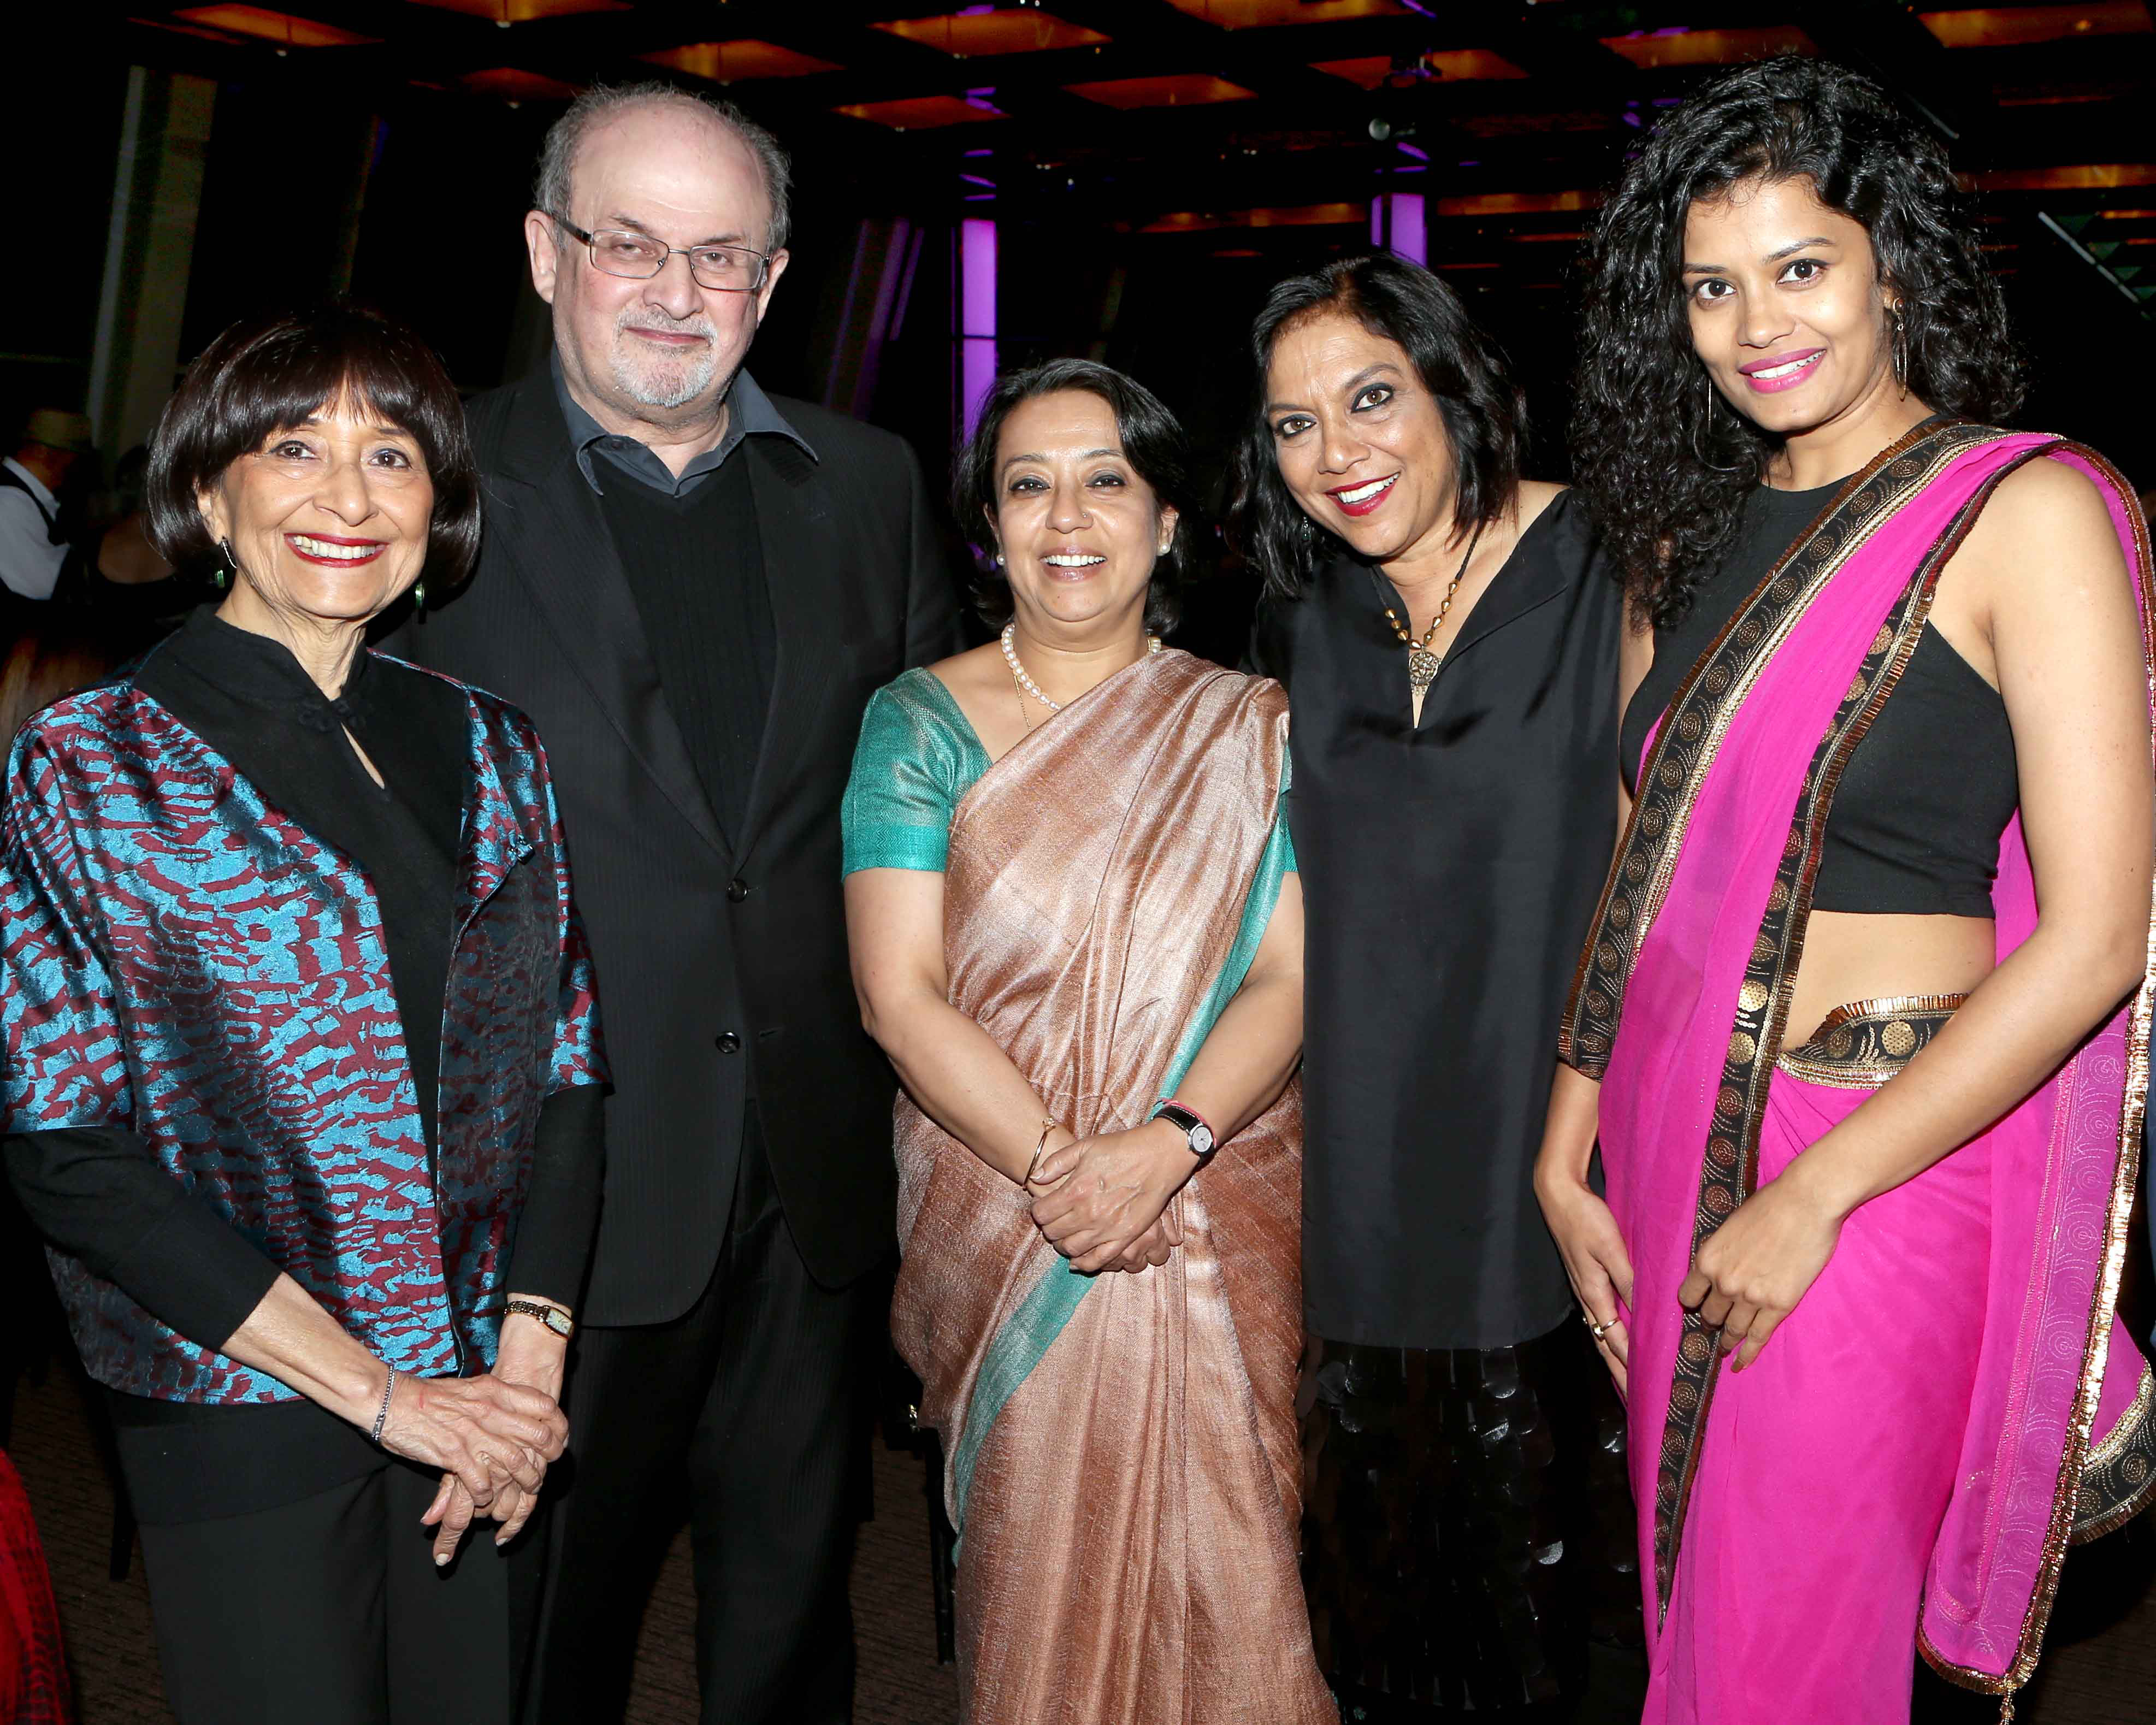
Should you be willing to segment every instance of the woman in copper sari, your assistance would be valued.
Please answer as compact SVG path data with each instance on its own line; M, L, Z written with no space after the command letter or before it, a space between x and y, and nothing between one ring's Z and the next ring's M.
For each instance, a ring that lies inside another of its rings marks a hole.
M2147 531L2131 493L2100 456L2057 438L1997 429L2020 393L2001 305L1941 147L1864 79L1816 61L1776 60L1725 76L1669 118L1628 169L1592 242L1577 465L1654 645L1622 733L1636 801L1574 983L1537 1187L1597 1337L1629 1399L1650 1658L1648 1725L1907 1721L1915 1651L1951 1680L2010 1698L2033 1669L2065 1546L2133 1516L2156 1489L2156 1385L2114 1317L2147 1081L2152 811ZM1608 1204L1585 1178L1599 1127Z
M848 920L864 1019L904 1081L896 1120L901 1259L892 1327L948 1456L946 1502L960 1539L957 1601L963 1717L972 1725L1064 1719L1093 1725L1319 1724L1335 1715L1314 1663L1295 1558L1299 1489L1293 1403L1298 1352L1301 901L1280 803L1286 773L1286 700L1276 685L1160 649L1180 527L1180 432L1152 396L1106 367L1065 360L999 379L958 468L957 512L995 554L979 595L1001 640L900 678L870 705L844 810Z

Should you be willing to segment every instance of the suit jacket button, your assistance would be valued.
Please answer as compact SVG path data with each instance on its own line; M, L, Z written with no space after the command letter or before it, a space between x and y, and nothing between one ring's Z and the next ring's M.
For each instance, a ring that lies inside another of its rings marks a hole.
M716 1040L716 1046L721 1053L729 1055L737 1052L742 1045L742 1039L736 1032L727 1031L720 1034Z
M738 875L730 880L726 890L729 901L738 904L748 896L751 890L747 883Z

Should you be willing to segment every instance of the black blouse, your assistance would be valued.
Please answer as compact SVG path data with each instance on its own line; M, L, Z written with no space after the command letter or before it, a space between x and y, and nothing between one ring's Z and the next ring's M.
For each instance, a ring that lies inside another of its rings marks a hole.
M1292 782L1286 802L1306 903L1304 1284L1307 1327L1327 1340L1428 1348L1494 1348L1529 1340L1568 1319L1572 1295L1532 1189L1565 993L1615 842L1618 665L1624 600L1577 493L1551 501L1466 617L1414 725L1405 650L1386 623L1371 568L1345 560L1324 570L1302 599L1260 608L1252 660L1290 691Z
M2011 728L2002 698L1935 629L1925 627L1893 691L1850 757L1830 809L1812 902L1817 911L1870 914L1955 915L1989 919L2000 836L2019 803L2018 767ZM1683 680L1756 587L1842 487L1840 482L1790 492L1760 485L1746 497L1731 548L1697 593L1691 611L1671 629L1656 629L1654 660L1624 716L1620 749L1625 780L1635 782L1648 737Z
M265 798L358 864L373 883L428 1150L434 1153L441 1015L454 939L455 875L469 767L465 697L444 680L361 652L338 699L326 699L285 646L199 611L142 665L135 682L241 770ZM33 1222L47 1239L121 1286L180 1333L213 1348L228 1340L275 1282L278 1269L208 1204L172 1179L136 1135L121 1129L69 1129L15 1135L6 1141L7 1170ZM169 1403L113 1393L107 1395L136 1511L148 1523L245 1512L310 1496L380 1464L382 1456L357 1429L309 1401L233 1408ZM542 1108L527 1202L518 1224L506 1286L575 1303L593 1235L603 1152L598 1089L583 1086L551 1096ZM345 737L358 738L386 783L377 786Z

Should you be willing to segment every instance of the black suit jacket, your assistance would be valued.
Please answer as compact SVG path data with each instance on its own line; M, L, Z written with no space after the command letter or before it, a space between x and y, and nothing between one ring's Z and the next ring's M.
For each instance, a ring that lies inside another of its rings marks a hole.
M729 1218L746 1098L753 1085L777 1187L799 1251L819 1282L837 1286L874 1268L896 1237L891 1070L860 1026L850 976L841 893L839 804L867 697L903 670L957 650L956 583L942 555L917 462L902 440L803 402L778 403L820 459L779 435L751 435L727 459L749 464L778 649L773 697L742 832L721 833L667 702L599 501L579 470L551 375L543 372L468 404L486 504L484 546L476 576L461 592L401 631L391 646L517 704L536 721L547 749L566 827L578 901L593 943L614 1091L608 1104L605 1195L583 1321L602 1325L662 1323L687 1311L708 1284Z

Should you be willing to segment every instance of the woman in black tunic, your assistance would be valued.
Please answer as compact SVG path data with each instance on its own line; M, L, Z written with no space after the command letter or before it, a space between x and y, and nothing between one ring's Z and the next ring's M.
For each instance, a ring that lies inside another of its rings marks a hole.
M1255 326L1261 404L1239 460L1239 537L1265 580L1253 658L1291 691L1292 779L1286 804L1307 898L1305 1224L1305 1572L1319 1657L1351 1721L1571 1703L1585 1686L1590 1608L1604 1635L1636 1638L1636 1583L1595 1559L1631 1568L1620 1413L1594 1358L1531 1187L1563 998L1614 845L1619 808L1609 788L1618 723L1623 603L1579 501L1558 486L1519 478L1523 406L1499 355L1436 276L1394 257L1342 261L1276 287Z

